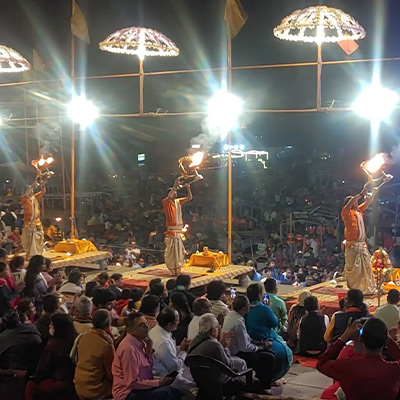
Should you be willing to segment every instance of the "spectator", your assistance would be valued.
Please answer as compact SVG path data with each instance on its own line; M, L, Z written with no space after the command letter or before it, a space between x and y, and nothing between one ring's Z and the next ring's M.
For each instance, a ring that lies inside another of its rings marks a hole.
M201 316L206 313L211 313L212 306L210 302L207 298L197 298L193 304L193 312L194 314L188 326L187 339L192 340L199 332L199 321Z
M109 276L107 272L101 272L97 277L97 281L101 287L108 288L109 286Z
M69 315L61 313L55 313L51 318L50 330L53 337L47 344L39 361L36 373L33 379L28 382L26 388L25 395L26 400L35 400L39 398L52 399L63 399L68 400L73 398L75 391L73 383L74 367L71 358L69 357L76 335L72 319Z
M93 329L91 329L78 339L76 340L75 345L77 349L78 358L76 366L74 382L77 394L81 400L95 400L111 397L113 379L111 370L114 354L114 350L113 341L109 334L111 320L109 312L105 310L98 310L93 315Z
M74 317L73 325L78 335L86 332L93 328L92 317L91 319L93 305L92 301L86 296L82 295L77 299L76 304L76 314Z
M113 382L113 386L112 393L115 400L158 400L162 399L175 400L179 400L182 394L176 389L170 386L174 379L166 376L161 379L154 379L152 371L154 361L152 343L148 338L149 330L145 317L141 312L129 314L127 321L127 334L118 347L115 354L112 366Z
M132 265L132 268L139 269L146 267L146 265L144 257L141 256L138 258L136 263Z
M396 289L392 289L388 291L387 300L387 304L380 307L376 309L374 316L383 320L388 328L389 332L396 333L397 337L397 332L399 320L399 309L398 304L400 300L400 293Z
M167 303L168 304L169 304L169 300L172 293L176 288L176 279L172 278L173 279L169 279L166 283L166 287L168 294L168 299L166 299Z
M121 298L121 294L123 289L124 282L123 275L119 273L115 273L111 275L111 284L109 288L113 293L117 301Z
M130 302L131 294L132 293L130 289L123 289L117 302L116 305L115 309L117 314L121 316L123 316L122 313L123 309L128 306L129 302Z
M92 299L94 294L94 290L99 287L100 287L99 282L98 284L97 280L95 280L87 283L85 287L85 296L86 296Z
M178 388L182 391L187 391L189 386L193 386L193 383L183 377L182 374L185 360L190 341L186 340L183 340L178 350L176 344L171 334L177 329L179 322L179 315L177 311L167 306L157 317L158 325L149 331L149 338L153 341L154 357L153 374L155 378L161 378L166 375L173 373L174 371L179 372L177 379L174 383L174 387Z
M270 278L272 278L278 281L280 281L279 272L278 267L277 269L276 262L274 261L270 261L268 265L268 268L271 275L270 274Z
M13 229L12 230L11 232L8 236L8 239L12 241L13 243L13 252L19 252L23 250L21 236L19 227L15 226L11 228Z
M43 296L54 291L57 283L60 279L54 279L48 284L43 276L41 272L45 269L46 266L44 257L40 255L34 255L30 260L28 265L26 274L25 279L25 283L24 296L31 297L34 304L39 315L40 315L42 308L42 300Z
M17 309L17 310L20 315L20 319L22 313L26 318L29 324L30 322L31 324L35 322L36 314L36 310L30 298L23 298L18 302Z
M60 305L60 301L58 295L51 293L43 296L43 314L39 317L35 323L35 325L39 331L43 342L43 346L45 347L47 343L51 338L50 331L50 324L52 315L57 311Z
M164 300L167 296L166 297L165 287L163 283L161 282L157 283L156 283L151 286L149 292L150 294L155 295L159 297L160 307L160 311L161 311L168 305L166 305Z
M253 268L251 272L248 274L250 279L253 281L259 282L262 280L263 276L259 273L257 271L257 263L253 263L253 261L251 260L249 260L246 265Z
M301 319L305 314L304 302L307 297L311 296L311 292L307 291L303 291L299 296L297 304L293 304L289 310L288 319L288 339L287 343L296 353L298 350L298 332Z
M24 282L26 273L25 264L25 260L23 256L14 256L12 260L11 260L9 264L11 271L11 272L14 277L16 284L20 282Z
M160 311L160 306L159 297L154 295L147 295L143 297L141 305L139 312L143 314L146 321L148 325L149 330L150 330L157 325L157 319L156 319Z
M189 346L188 355L196 355L209 357L218 360L226 365L230 368L234 368L234 361L231 356L228 349L230 345L230 335L224 334L220 336L220 341L216 340L220 335L220 325L213 313L206 313L201 316L199 322L199 333L191 342ZM233 380L225 376L222 376L223 392L225 396L232 394L236 394L244 388L245 383L242 379Z
M347 400L362 400L376 399L395 400L398 395L400 387L400 376L399 371L400 351L397 345L388 335L388 331L384 322L377 318L371 318L364 323L361 339L364 345L364 353L357 357L347 358L338 358L339 354L345 345L349 340L356 339L360 334L360 323L357 319L349 326L345 330L340 337L324 354L320 356L317 365L317 369L322 373L337 381L339 381ZM387 361L382 358L382 351L385 345L388 345L391 356L395 361Z
M42 349L42 342L40 334L35 326L30 324L22 324L18 315L17 311L10 309L3 315L3 325L5 329L0 335L0 369L26 370L28 376L35 371Z
M73 296L77 294L81 294L83 290L82 285L82 284L84 277L83 273L77 268L73 268L70 272L68 276L68 281L64 284L61 286L60 291L62 294L69 296Z
M114 301L115 301L115 297L114 295L109 288L99 287L94 290L93 297L92 301L96 308L97 309L106 309L110 311L112 310Z
M368 312L367 307L363 303L363 294L360 290L356 289L350 289L347 294L346 309L345 313L333 315L328 327L325 333L324 338L325 342L329 343L335 341L346 329L349 320L351 317L353 321L367 316Z
M275 380L282 378L288 371L292 362L293 356L292 352L283 340L281 336L278 335L275 329L278 327L278 320L270 308L270 307L262 303L262 288L260 284L254 283L247 288L247 296L251 304L250 310L246 318L246 325L248 333L253 340L260 341L271 340L272 344L271 349L275 355L275 368L273 376Z
M20 282L16 285L12 275L11 274L10 267L6 264L0 261L0 318L11 306L15 306L17 299L18 294L24 287L24 283Z
M53 268L52 261L50 258L45 258L45 264L46 264L45 268L42 272L42 274L46 281L48 286L53 279L53 276L50 274L53 272Z
M196 298L193 294L189 292L191 284L191 279L189 275L181 274L176 279L176 290L183 293L186 297L187 298L190 309L193 310L193 302L194 302Z
M225 292L226 288L224 283L220 280L215 280L210 282L207 286L207 297L210 302L212 306L212 310L210 311L214 314L216 318L220 318L220 323L223 322L223 318L226 316L229 311L229 309L226 303L226 299Z
M178 346L182 343L185 338L187 338L189 324L192 318L192 314L189 306L187 298L183 293L179 292L175 292L171 295L170 306L171 307L176 310L179 314L180 320L178 326L176 330L174 330L172 334Z
M256 344L252 342L246 328L244 316L249 312L250 304L246 296L240 295L234 299L233 306L233 311L230 311L225 318L222 332L231 332L233 335L231 343L229 347L230 354L241 358L246 361L247 366L254 369L257 377L260 381L262 388L267 394L271 394L270 390L273 376L275 359L274 354L268 351L269 347L268 343L263 341Z
M284 301L277 296L278 289L277 288L277 283L275 279L272 278L265 280L264 285L265 290L269 297L269 305L272 311L273 311L279 322L279 326L277 332L280 334L285 333L286 335L288 324L288 318L286 305Z
M328 316L322 314L319 309L318 299L314 296L310 296L305 299L304 306L306 313L301 319L299 329L299 354L312 357L320 355L325 351L327 346L324 340L324 335L329 322Z
M286 273L281 276L280 280L281 284L286 285L293 285L295 282L295 278L293 272L294 271L290 268L286 268Z

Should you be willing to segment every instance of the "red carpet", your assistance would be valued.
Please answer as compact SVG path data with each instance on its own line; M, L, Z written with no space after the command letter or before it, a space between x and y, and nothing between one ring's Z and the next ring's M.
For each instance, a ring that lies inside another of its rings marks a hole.
M318 362L317 358L305 357L297 355L294 355L293 358L293 363L298 363L305 367L314 368L316 368L317 360Z

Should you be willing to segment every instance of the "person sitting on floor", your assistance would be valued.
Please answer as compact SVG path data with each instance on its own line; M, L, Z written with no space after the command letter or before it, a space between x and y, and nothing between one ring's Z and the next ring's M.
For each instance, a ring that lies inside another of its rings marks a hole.
M41 316L36 320L35 325L39 331L43 342L43 347L45 347L47 343L51 338L50 329L51 318L53 314L57 312L60 306L60 300L58 296L53 293L49 293L43 297L43 311Z
M398 305L400 300L400 295L399 291L395 289L391 289L388 293L387 298L387 304L377 308L375 312L374 316L383 320L385 323L389 331L393 336L394 340L396 338L400 316L399 309Z
M326 342L324 340L324 334L329 323L329 319L327 315L322 314L319 309L318 299L314 296L310 296L304 300L304 306L306 313L302 318L300 322L299 333L299 354L305 356L313 357L319 355L325 351L327 346Z
M212 306L212 310L211 311L218 319L222 326L224 316L229 312L229 308L226 304L226 298L225 294L226 288L224 283L220 280L215 280L210 282L207 286L207 297L210 302Z
M159 297L160 307L160 311L162 311L167 305L164 300L168 297L167 296L164 283L161 282L153 284L150 288L149 293L150 294L151 294Z
M173 382L174 378L166 376L160 379L154 379L152 370L154 359L152 342L149 338L149 329L145 317L141 312L130 314L127 318L127 334L117 348L112 365L113 383L112 393L115 400L161 400L159 399L178 400L181 398L181 393L176 389L170 386Z
M299 296L297 304L294 304L290 307L288 315L288 328L287 332L288 334L288 338L287 342L290 347L296 352L298 351L298 331L301 319L306 313L304 306L304 302L307 297L311 296L311 292L307 291L303 291Z
M111 369L114 356L114 348L113 341L109 333L111 321L110 314L107 310L102 309L96 311L93 315L93 328L81 336L77 338L78 343L76 343L77 353L77 362L75 372L74 382L77 394L81 400L95 400L111 397L113 379Z
M329 343L333 342L346 330L347 324L350 318L354 320L362 318L368 316L368 310L366 306L363 302L363 294L360 290L356 289L350 289L347 294L346 307L346 312L339 314L333 315L324 336L325 343Z
M191 310L189 306L187 298L184 293L178 292L174 292L171 296L170 303L170 307L179 312L180 320L177 328L172 334L178 346L181 345L182 341L187 337L188 328L190 321L191 323L192 315Z
M131 298L132 291L130 290L132 289L123 289L117 302L115 308L117 314L121 316L123 316L122 313L123 309L128 305Z
M279 322L279 326L277 332L281 334L285 333L286 335L288 324L288 318L286 304L282 299L277 296L278 290L277 286L277 282L274 278L269 278L264 281L264 286L266 294L268 294L269 298L269 305L272 311L273 311Z
M346 329L327 351L318 358L317 369L323 374L339 382L347 400L375 400L380 399L395 400L399 394L400 386L400 350L396 343L389 337L387 328L384 322L378 318L369 318L361 329L360 320L348 323ZM360 357L344 358L337 358L347 342L358 337L359 335L364 345L364 352ZM391 356L395 361L385 361L382 356L382 350L387 344Z
M193 309L193 304L196 299L196 298L191 292L190 294L191 279L189 275L181 274L176 279L176 291L184 293L188 301L189 306L192 311Z
M149 328L149 330L153 328L157 325L157 317L160 311L160 304L159 297L154 295L147 295L143 297L139 311L139 312L143 314Z
M122 274L120 273L115 273L111 275L110 280L111 284L109 287L110 289L113 293L117 301L118 300L122 297L121 296L122 292L124 283L124 279Z
M76 312L73 323L77 334L85 333L86 332L93 328L92 317L91 319L92 314L93 304L91 299L83 295L77 299L76 304Z
M36 310L32 301L31 298L22 298L18 303L17 308L21 319L21 314L22 314L26 317L27 323L33 324L35 322L36 316Z
M83 274L79 269L75 268L73 269L72 269L68 276L68 280L66 283L61 286L60 291L62 294L69 296L73 296L76 294L81 294L83 291L82 283L84 278Z
M269 351L271 345L266 341L261 341L256 344L251 339L247 331L245 323L245 317L249 311L250 307L250 303L246 296L240 295L234 299L233 306L233 310L228 313L224 320L224 324L222 328L222 332L231 332L233 335L229 349L231 355L239 357L246 361L247 366L254 369L257 377L260 381L262 388L267 394L271 394L269 390L271 386L274 369L275 357L273 353Z
M250 302L250 309L246 317L246 327L249 334L253 340L260 341L270 340L272 343L271 350L275 355L275 368L273 376L274 380L278 380L284 376L288 371L292 362L293 358L292 352L283 339L277 334L276 329L278 326L278 320L268 305L264 304L262 301L262 288L259 283L255 283L248 286L247 291L247 296Z
M188 326L187 337L188 340L192 340L199 332L199 320L202 315L206 313L211 313L211 309L212 307L210 301L206 298L197 298L193 304L193 312L194 314Z
M232 369L235 367L235 363L229 353L230 339L231 335L225 334L220 335L220 325L215 316L211 313L206 313L201 316L199 322L199 333L191 342L189 346L188 355L198 355L212 358L221 362ZM245 382L241 379L231 379L224 375L222 378L223 389L224 395L236 394L245 388ZM220 337L219 341L216 339Z

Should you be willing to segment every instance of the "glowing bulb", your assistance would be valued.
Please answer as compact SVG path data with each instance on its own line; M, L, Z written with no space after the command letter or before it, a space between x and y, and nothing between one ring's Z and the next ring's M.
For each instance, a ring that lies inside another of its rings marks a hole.
M54 162L54 158L51 156L50 156L46 159L46 163L49 165L53 163Z
M237 125L240 114L241 115L243 108L243 103L240 98L224 90L218 90L210 100L208 106L208 115L206 123L210 131L220 135L222 139Z
M369 119L373 122L387 121L398 103L399 103L399 97L397 93L378 84L374 84L366 88L358 97L353 104L353 110L362 117Z
M204 152L197 152L192 155L192 160L190 166L189 164L190 169L192 167L199 166L203 160L204 156Z
M87 100L85 96L79 96L72 99L68 106L68 114L70 118L73 122L78 123L83 130L94 122L99 116L99 112L97 108L91 101Z
M43 157L43 155L38 162L38 165L42 167L43 166L46 164L46 161Z
M56 217L55 220L58 224L59 223L62 221L62 218L60 217Z

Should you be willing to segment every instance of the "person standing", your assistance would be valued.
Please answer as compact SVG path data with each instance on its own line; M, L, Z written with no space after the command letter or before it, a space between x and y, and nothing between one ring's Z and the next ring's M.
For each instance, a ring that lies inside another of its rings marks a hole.
M182 215L182 204L192 200L193 196L189 185L185 185L187 192L187 197L181 198L176 197L180 181L176 180L173 187L168 194L168 196L162 200L163 210L165 215L167 231L165 233L165 244L166 246L164 256L167 267L172 274L176 276L180 274L184 262L185 250L182 238L182 230L184 226Z
M365 186L361 192L353 196L349 196L345 198L342 210L341 215L345 228L345 276L347 283L349 289L359 289L365 294L374 294L376 287L371 265L371 257L366 242L366 233L364 223L363 214L373 200L376 193L376 190L367 198L367 189ZM365 200L360 206L357 201L364 196Z

